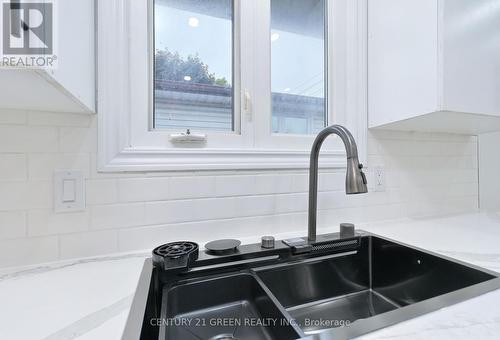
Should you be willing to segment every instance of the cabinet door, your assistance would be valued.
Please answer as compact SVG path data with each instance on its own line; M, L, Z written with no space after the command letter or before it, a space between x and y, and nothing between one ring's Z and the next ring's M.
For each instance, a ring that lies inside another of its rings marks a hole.
M500 0L442 0L443 23L443 30L442 34L443 40L443 105L446 110L451 111L500 115Z
M434 0L377 0L368 2L368 30L368 70L369 122L370 126L381 125L438 110L438 2Z

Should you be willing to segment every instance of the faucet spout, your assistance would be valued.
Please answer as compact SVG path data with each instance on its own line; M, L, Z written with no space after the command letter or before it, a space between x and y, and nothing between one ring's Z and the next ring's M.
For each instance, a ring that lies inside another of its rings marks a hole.
M317 136L313 144L310 157L309 182L309 195L308 218L308 240L313 243L316 239L317 200L318 182L318 163L319 155L323 142L329 135L334 134L338 135L341 139L345 147L347 159L347 169L345 189L347 194L367 193L367 182L366 177L362 170L363 166L359 161L357 147L354 138L348 129L340 125L332 125L322 130Z

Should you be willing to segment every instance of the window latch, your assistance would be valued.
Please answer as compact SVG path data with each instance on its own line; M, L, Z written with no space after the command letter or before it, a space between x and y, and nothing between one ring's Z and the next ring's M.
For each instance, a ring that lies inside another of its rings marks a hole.
M187 129L185 133L181 133L171 134L169 136L171 142L174 143L203 143L207 141L207 135L205 134L195 134L191 133L190 129Z
M253 118L252 113L252 107L251 96L249 91L245 89L243 93L243 110L245 114L247 121L251 122Z

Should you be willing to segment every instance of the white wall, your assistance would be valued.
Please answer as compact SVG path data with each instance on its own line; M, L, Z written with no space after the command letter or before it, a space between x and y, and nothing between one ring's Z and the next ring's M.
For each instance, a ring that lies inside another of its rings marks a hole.
M500 153L499 149L500 145L500 132L484 134L479 137L479 162L480 166L479 177L480 189L479 187L480 197L480 209L486 211L500 211Z
M34 112L6 111L0 113L0 267L37 263L77 257L152 248L166 242L182 239L193 239L201 243L223 237L247 237L296 231L306 234L307 186L307 173L302 171L220 172L171 174L167 173L101 174L96 172L97 129L95 117L76 115ZM320 175L319 227L333 226L345 221L359 223L379 220L478 210L477 141L475 137L450 135L385 132L369 134L369 159L372 164L384 164L386 168L387 192L372 192L366 195L348 196L344 194L344 174L341 170L326 172ZM82 169L86 175L87 209L82 213L53 214L52 177L53 169Z

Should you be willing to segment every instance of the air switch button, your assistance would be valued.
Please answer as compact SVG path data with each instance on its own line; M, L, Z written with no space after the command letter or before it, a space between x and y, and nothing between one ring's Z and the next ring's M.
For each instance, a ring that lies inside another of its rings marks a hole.
M351 223L341 223L340 226L340 238L351 238L355 236L355 225Z

